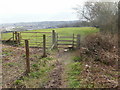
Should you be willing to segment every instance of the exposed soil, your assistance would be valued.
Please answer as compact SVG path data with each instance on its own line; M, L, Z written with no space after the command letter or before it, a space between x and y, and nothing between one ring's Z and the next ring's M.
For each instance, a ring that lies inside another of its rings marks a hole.
M45 88L60 88L62 84L62 79L63 67L62 68L63 65L58 61L56 64L56 66L50 74L50 76L48 76L52 79L46 84L48 85L45 85Z
M64 74L65 74L65 65L67 64L65 60L67 60L67 61L71 59L71 55L70 52L64 52L64 50L61 50L61 52L60 50L56 56L57 59L56 66L50 74L49 77L51 78L49 82L48 80L48 83L43 87L48 88L67 88L66 82L65 78L66 78Z
M94 61L93 58L88 57L86 53L84 53L85 57L82 59L86 59L81 62L83 64L84 68L78 78L79 78L78 81L84 80L80 83L83 85L87 85L85 87L90 84L92 83L94 86L95 87L102 88L100 87L115 88L118 86L118 81L117 83L118 77L118 71L113 67L102 63L98 61ZM24 48L14 47L9 46L5 45L3 45L3 52L10 52L8 53L3 54L2 63L3 61L3 87L5 88L10 87L11 84L9 84L18 78L18 77L22 75L22 74L25 70L25 57L23 57L25 52ZM80 52L74 52L72 53L68 51L69 52L64 52L64 50L62 50L58 52L57 51L55 57L57 61L55 63L55 68L50 72L48 76L49 76L50 80L42 87L47 88L67 88L67 81L65 81L66 76L64 74L66 69L66 65L70 62L72 56L74 56L78 54L80 54ZM33 64L34 63L38 60L38 53L41 54L43 54L39 52L43 52L39 49L35 48L30 48L30 54L33 56L29 57ZM83 53L85 51L81 50L79 50ZM13 64L8 64L11 63L15 63L15 65Z
M2 84L3 88L7 88L10 87L13 82L14 81L16 80L25 74L25 67L26 69L25 60L25 48L19 47L15 47L7 45L2 45L2 75L3 81L2 79L3 86ZM30 48L30 53L31 57L30 55L31 64L35 63L36 62L38 58L37 56L39 56L36 54L40 53L38 54L41 55L41 53L40 49L34 48Z
M116 88L118 85L118 81L116 80L118 80L117 76L118 78L118 74L117 71L113 68L115 67L108 66L100 62L95 62L97 61L90 60L90 59L89 57L89 61L82 61L81 63L83 64L84 68L78 78L79 81L84 80L80 83L84 86L81 87L86 88L88 84L89 85L93 85L93 87L98 88L105 88L103 87L110 88ZM73 53L60 51L57 56L58 60L56 63L56 66L50 74L49 77L50 77L50 81L48 81L48 83L43 87L48 88L67 88L67 81L65 81L66 76L64 76L65 69L66 69L65 65L67 65L71 59L72 58L70 57L75 55L75 52ZM66 59L66 63L65 61Z

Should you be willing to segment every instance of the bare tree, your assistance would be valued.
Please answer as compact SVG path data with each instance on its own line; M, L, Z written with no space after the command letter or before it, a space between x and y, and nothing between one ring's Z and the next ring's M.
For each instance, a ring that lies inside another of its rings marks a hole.
M78 6L78 7L74 9L76 10L78 15L80 18L80 19L84 19L89 22L92 24L90 25L98 25L102 28L100 29L106 31L108 30L112 32L116 30L117 30L117 26L118 22L117 24L118 16L118 12L117 14L118 10L118 3L116 2L101 2L97 1L99 2L86 2L83 7Z

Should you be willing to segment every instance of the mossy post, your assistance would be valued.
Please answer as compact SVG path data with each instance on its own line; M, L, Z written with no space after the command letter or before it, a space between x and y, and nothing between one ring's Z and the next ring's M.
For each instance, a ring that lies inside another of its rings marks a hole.
M30 73L30 66L29 53L29 44L28 40L25 40L25 44L26 56L26 72L27 74Z
M41 57L47 57L46 52L46 35L43 35L43 56Z
M77 37L77 44L76 48L79 49L80 49L80 34L78 34Z

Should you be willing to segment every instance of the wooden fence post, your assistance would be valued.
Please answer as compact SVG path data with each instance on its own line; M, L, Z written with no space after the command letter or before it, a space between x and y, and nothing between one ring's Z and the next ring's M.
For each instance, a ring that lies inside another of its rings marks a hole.
M22 40L21 31L19 34L19 39L21 45L21 38Z
M18 34L15 30L15 40L18 45Z
M29 54L29 44L28 40L25 40L25 44L26 54L26 73L30 73L30 67Z
M15 32L13 32L13 44L15 39L15 37L14 39L15 35Z
M80 49L80 34L78 34L77 37L77 44L76 48L79 49Z
M58 33L56 33L56 43L55 47L58 48Z
M17 33L15 30L15 40L16 42L17 38L16 32Z
M43 56L41 57L47 57L46 52L46 37L47 36L43 35Z
M56 38L56 33L54 29L52 32L52 46L55 46L52 48L57 48L56 44L57 42L57 38L56 40L57 36Z
M55 30L52 30L52 44L55 44L56 38L55 34Z
M20 44L20 33L18 33L18 44Z
M74 48L74 33L73 36L73 43L72 47Z

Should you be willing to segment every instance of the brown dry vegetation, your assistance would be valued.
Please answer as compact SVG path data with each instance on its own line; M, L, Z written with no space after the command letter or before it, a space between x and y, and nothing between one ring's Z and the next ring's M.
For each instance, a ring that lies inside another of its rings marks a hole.
M107 35L103 35L98 33L98 34L91 35L87 37L86 36L85 42L86 40L85 46L87 50L86 54L87 52L87 56L88 55L94 58L96 60L94 61L99 61L105 64L113 66L117 66L118 60L118 39L117 35L109 35L111 34Z
M84 60L82 60L85 66L84 65L84 69L81 74L79 78L80 80L83 79L83 83L82 81L81 84L86 85L92 85L92 87L97 88L114 88L118 87L118 57L119 59L118 52L118 40L117 35L104 35L97 33L99 34L96 34L90 35L85 38L84 47L81 47L80 51L79 49L79 56Z

